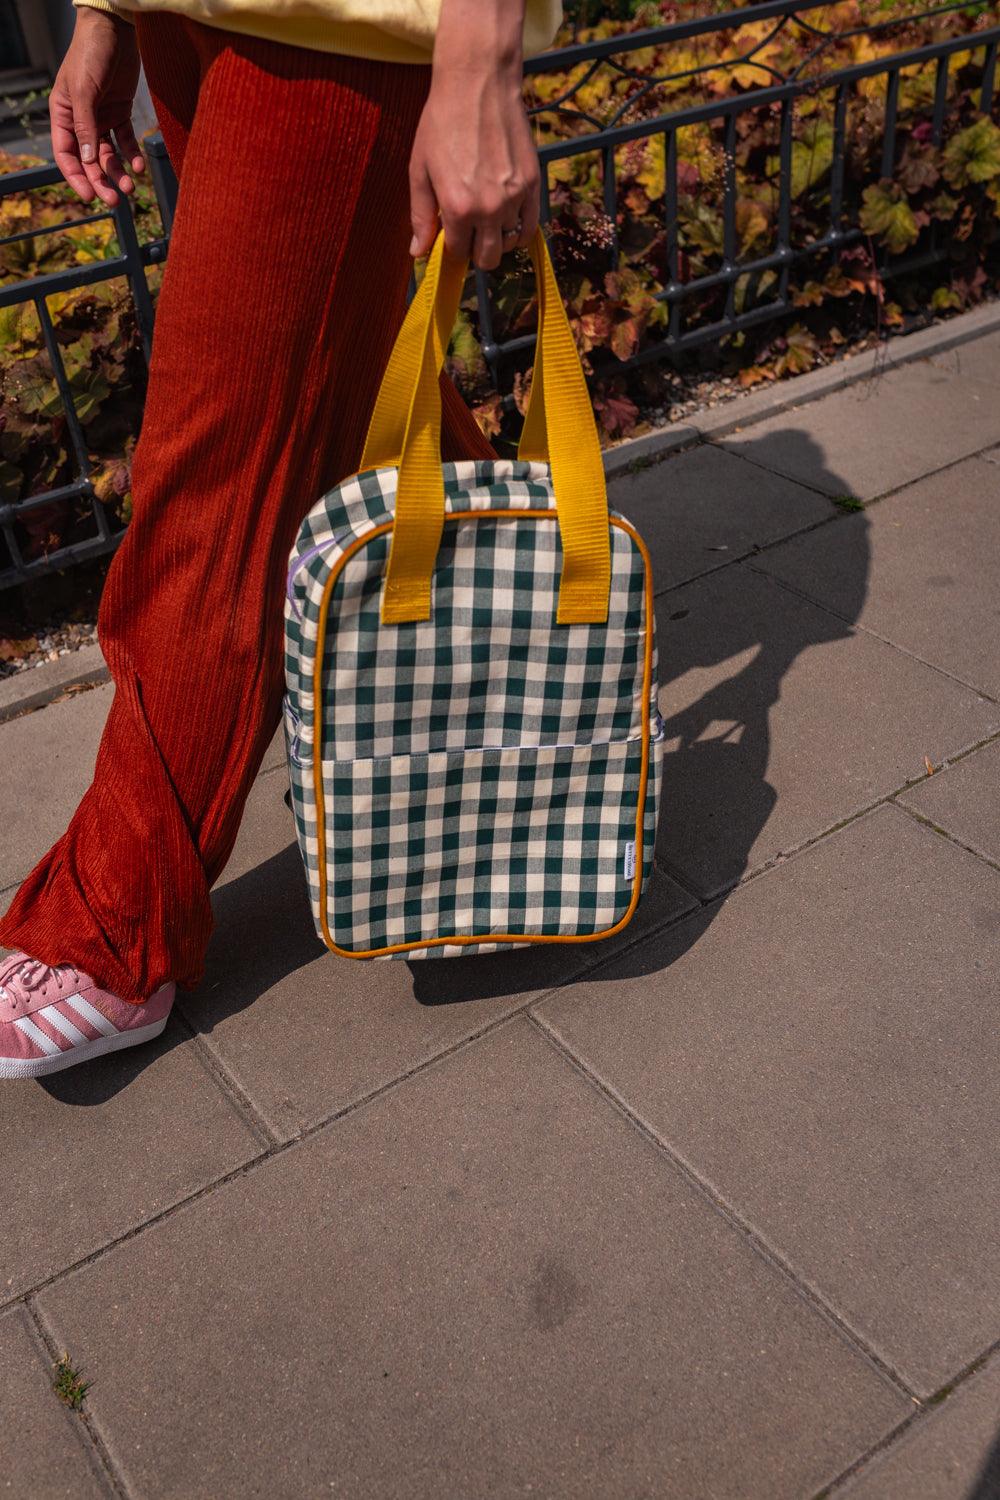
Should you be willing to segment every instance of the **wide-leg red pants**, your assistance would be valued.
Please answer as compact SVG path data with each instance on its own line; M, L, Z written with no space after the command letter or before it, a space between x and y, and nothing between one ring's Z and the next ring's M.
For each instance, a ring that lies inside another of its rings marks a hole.
M0 942L49 963L72 962L119 995L138 1002L169 978L188 988L198 981L212 924L209 890L230 856L248 791L279 721L282 686L282 597L287 560L300 520L324 490L357 469L368 419L388 352L404 311L409 236L407 157L429 81L429 69L336 57L237 36L163 13L138 19L139 45L168 150L181 179L178 208L159 307L144 424L133 464L133 520L109 572L100 609L99 637L116 689L91 785L64 835L24 882L0 926ZM444 385L445 456L492 456L492 451L450 382Z

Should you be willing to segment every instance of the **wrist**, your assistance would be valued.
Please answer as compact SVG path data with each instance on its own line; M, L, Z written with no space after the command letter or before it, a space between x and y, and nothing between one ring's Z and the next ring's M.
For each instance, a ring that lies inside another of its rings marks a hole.
M443 0L433 54L434 74L460 74L465 78L474 77L521 89L523 67L523 35L525 0Z
M128 16L107 3L87 3L87 0L75 0L75 19L77 28L86 29L106 29L110 27L117 31L133 31L135 25Z

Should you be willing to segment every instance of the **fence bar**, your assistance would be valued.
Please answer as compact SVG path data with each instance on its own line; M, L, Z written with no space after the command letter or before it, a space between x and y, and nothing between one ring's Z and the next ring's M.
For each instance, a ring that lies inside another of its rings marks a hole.
M678 187L678 148L676 131L670 130L664 135L665 151L665 182L664 205L666 224L666 257L668 277L668 289L679 288ZM676 341L681 331L681 308L679 299L675 299L670 306L669 336Z
M723 210L723 269L729 272L735 265L737 257L736 216L736 115L730 115L726 121L724 143ZM732 318L735 313L735 279L729 282L726 301L726 318Z
M894 171L897 117L900 76L899 69L894 69L888 73L884 126L884 134L881 173L883 179L892 178Z
M832 152L830 200L830 229L832 237L838 235L842 226L842 212L846 151L846 129L847 85L841 84L836 88L834 110L834 132Z
M144 143L151 177L160 212L164 234L167 238L171 234L176 210L178 184L162 136L147 137Z
M0 237L0 247L27 240L52 235L68 228L77 228L113 217L109 209L108 210L72 219L68 219L54 225L45 225L37 229L21 230L15 233Z
M936 72L935 93L932 123L932 141L935 146L939 146L942 139L947 99L949 76L949 58L945 56L938 59Z
M74 400L56 338L48 307L44 297L36 297L34 301L56 384L64 406L67 425L81 480L86 480L90 466L87 448L82 429L76 412Z
M144 353L148 363L151 356L154 310L146 276L134 220L131 210L121 194L114 210L116 228L126 263L126 273L133 299Z
M614 148L610 146L602 152L602 178L604 211L610 225L611 243L611 264L613 269L617 269L619 256L617 224L617 187Z
M782 301L787 300L792 252L791 247L791 208L793 127L794 121L792 100L784 100L781 107L779 163L779 200L777 253L781 260L779 294Z
M501 350L495 339L493 327L490 282L487 273L477 268L474 276L476 291L481 349L484 357L496 381Z
M984 70L980 96L980 111L988 116L992 113L997 55L997 41L994 40L987 45L984 66Z

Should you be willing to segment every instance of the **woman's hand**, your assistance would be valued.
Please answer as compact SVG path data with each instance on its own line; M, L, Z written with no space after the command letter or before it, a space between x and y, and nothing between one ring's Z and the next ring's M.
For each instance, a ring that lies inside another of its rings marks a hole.
M54 159L65 179L86 203L96 196L110 207L118 203L118 192L131 193L134 184L122 161L126 159L133 174L144 170L144 161L130 120L140 67L133 26L107 13L81 6L77 11L74 36L53 84L49 104Z
M416 132L410 165L411 216L413 231L411 255L427 255L441 225L449 253L485 269L496 268L504 251L529 243L538 223L540 178L538 160L521 93L524 0L443 0L435 45L431 90Z

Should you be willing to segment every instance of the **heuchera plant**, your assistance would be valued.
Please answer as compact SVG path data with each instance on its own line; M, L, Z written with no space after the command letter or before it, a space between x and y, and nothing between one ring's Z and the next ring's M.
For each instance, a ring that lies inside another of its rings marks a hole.
M146 374L131 296L124 278L116 278L48 297L47 304L91 462L95 493L119 521L128 521L131 507L129 461L141 419ZM78 476L64 411L34 306L30 302L0 309L0 502L9 503L68 483ZM8 284L68 266L102 261L119 253L113 220L75 224L91 212L65 187L57 186L3 199L0 210L0 260L0 284ZM36 509L19 526L21 548L28 559L94 533L90 505L61 502ZM155 238L162 230L152 190L141 186L136 193L136 214L141 239ZM0 173L36 163L36 158L0 154ZM61 224L69 220L72 228L24 238L10 238ZM154 293L160 272L148 273Z
M687 362L751 385L806 371L833 356L838 347L967 307L996 288L1000 200L1000 128L978 110L986 47L975 46L977 30L996 23L999 5L975 4L956 12L876 32L835 39L805 68L809 78L945 37L969 35L969 48L951 57L942 143L932 144L936 62L901 70L894 173L882 180L886 75L860 80L848 97L842 223L863 233L849 248L800 260L792 274L793 315L707 346ZM634 433L645 409L668 406L677 381L670 364L651 362L626 372L622 363L661 340L669 313L656 295L668 282L663 137L628 142L616 151L617 198L614 224L605 213L600 160L595 152L549 164L552 248L578 344L592 378L595 410L606 441ZM648 74L688 74L656 86L625 119L647 118L725 95L747 95L798 67L816 49L816 37L790 23L773 37L774 19L754 21L748 8L747 23L735 31L628 55L638 81L601 69L571 101L599 120L620 109ZM723 260L723 123L718 121L678 131L678 279L685 282L716 270ZM770 253L777 238L780 109L749 108L737 117L735 220L738 256L742 261ZM818 89L795 102L791 166L791 240L805 247L829 230L834 91ZM452 370L489 433L512 437L530 380L527 369L514 376L511 404L495 397L478 346L475 303L468 302L452 353ZM611 7L582 3L570 8L567 39L586 40L691 16L694 4L621 4ZM501 340L534 328L530 274L521 267L505 270L496 287L495 334ZM836 34L906 16L913 7L893 0L846 0L809 13L810 22ZM734 285L737 313L767 304L774 297L778 273L767 269ZM725 291L717 290L684 302L684 329L715 323L725 311ZM587 71L582 64L568 80L566 73L528 78L529 101L543 107ZM591 128L544 109L535 119L540 143L551 142ZM894 260L933 247L945 254L916 273L897 273ZM620 260L613 270L608 250L616 236ZM753 62L733 62L756 47Z
M986 49L976 45L976 31L995 23L1000 4L977 4L886 31L834 39L806 69L809 77L946 36L968 36L969 46L951 59L942 144L931 141L936 69L933 61L902 70L893 176L881 178L886 76L862 80L849 95L842 223L860 228L862 237L845 249L800 260L792 276L793 315L702 348L687 362L749 386L809 370L845 345L967 307L996 289L1000 199L1000 128L977 110ZM668 281L663 139L656 136L624 145L616 154L618 189L614 222L605 214L599 157L592 153L550 164L551 241L562 290L591 383L599 428L608 443L641 430L648 409L669 407L677 376L667 361L624 366L663 337L669 313L657 294ZM123 522L131 512L129 461L141 418L145 373L132 306L125 281L114 280L48 299L93 470L96 496ZM734 93L748 96L771 80L767 67L786 75L814 50L817 39L790 23L773 37L774 22L755 20L748 4L746 23L735 31L629 55L638 80L603 69L584 84L574 102L603 119L634 96L649 73L678 75L641 98L628 118L643 118ZM34 310L29 304L0 312L0 500L12 502L66 482L75 476L63 411ZM678 134L678 275L686 281L717 269L723 256L722 192L724 147L721 121L684 128ZM751 107L737 118L735 223L740 259L767 254L777 239L779 111ZM791 241L805 246L829 228L833 127L833 92L817 89L795 103L791 172ZM531 381L530 359L505 371L507 400L495 393L482 355L475 301L463 306L450 351L449 366L486 432L503 443L515 437ZM118 252L111 220L0 245L0 285L68 264L102 260ZM713 0L667 3L581 0L569 5L562 41L602 37L719 9ZM533 282L526 257L509 257L494 284L494 331L501 340L534 329ZM0 239L89 213L66 188L54 187L2 201ZM60 504L34 512L20 533L26 557L38 556L92 531L87 506ZM810 14L810 21L835 34L908 15L910 0L841 0ZM736 311L764 305L775 295L776 273L770 270L736 281ZM726 293L716 290L684 303L684 328L706 325L721 317ZM564 73L529 77L525 89L531 106L544 106L568 87ZM585 127L543 107L535 120L540 143L562 139ZM135 201L140 239L160 234L155 200L144 186ZM894 259L934 246L945 257L913 274L893 275ZM0 173L29 163L0 153ZM735 61L757 47L752 63Z

